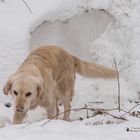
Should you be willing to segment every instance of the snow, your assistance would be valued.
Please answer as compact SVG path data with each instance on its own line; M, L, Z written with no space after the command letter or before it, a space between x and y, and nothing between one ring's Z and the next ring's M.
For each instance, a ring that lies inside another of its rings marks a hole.
M101 139L108 140L113 140L122 139L120 140L127 139L133 139L138 140L139 138L139 133L137 132L127 132L126 130L129 125L130 129L133 129L133 125L139 128L138 121L140 120L135 121L131 121L133 122L133 124L131 127L130 123L121 124L117 124L97 126L88 126L81 122L77 124L77 122L73 123L61 121L62 120L56 121L54 120L42 127L41 126L44 122L45 121L38 122L40 123L29 124L25 124L12 126L8 126L4 128L0 131L1 140L9 139L20 140L28 140L33 139L37 140L39 139L44 140L42 139L57 140L62 139L62 140L66 139L68 140L72 139L77 140L75 139L86 140L93 140L93 139L97 140ZM7 134L8 131L8 136Z
M32 33L31 44L31 49L37 48L39 46L46 44L46 43L51 44L55 44L61 46L66 50L71 53L85 60L91 60L90 51L86 48L90 47L90 44L95 40L105 31L106 27L112 19L112 17L104 12L93 10L92 11L85 13L80 14L73 17L74 18L66 19L65 21L45 22L38 28ZM79 25L80 22L80 27ZM86 39L85 37L86 35Z
M7 108L3 105L8 102L14 103L12 97L5 97L2 92L2 89L8 77L15 72L17 68L26 57L32 49L46 43L59 45L68 51L84 60L93 61L104 64L108 66L114 67L114 57L116 60L119 68L121 92L121 108L127 111L133 107L140 97L137 93L139 92L140 84L139 78L140 76L140 57L139 53L140 35L140 4L139 0L77 0L34 0L36 1L26 0L30 8L32 13L28 9L23 1L15 0L5 0L5 2L0 1L0 53L1 51L0 59L1 63L0 68L0 75L1 79L0 86L1 91L0 98L0 140L15 139L21 140L27 139L62 139L75 139L86 140L95 139L114 140L118 139L122 140L127 139L139 139L139 134L140 130L139 126L139 118L128 115L124 116L129 120L125 121L119 120L108 115L98 115L92 118L86 119L82 121L77 120L79 117L86 118L86 111L75 112L71 112L71 122L67 122L60 120L53 120L43 127L40 126L46 121L46 113L44 109L38 107L35 111L30 111L25 119L24 124L18 125L12 125L11 121L13 116L13 107ZM77 75L75 90L75 95L72 104L72 108L82 107L86 105L90 107L110 109L117 107L117 97L118 92L117 81L115 80L108 81L100 80L87 79ZM109 112L117 116L121 116L124 112L115 110ZM138 106L135 111L140 109ZM128 127L131 131L127 132ZM131 104L128 100L132 102Z

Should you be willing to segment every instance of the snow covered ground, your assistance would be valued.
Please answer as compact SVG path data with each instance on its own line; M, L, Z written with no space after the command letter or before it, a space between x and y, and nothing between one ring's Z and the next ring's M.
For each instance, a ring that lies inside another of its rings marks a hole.
M36 140L40 139L41 140L47 139L50 140L61 140L59 139L66 140L78 140L76 139L85 140L98 140L102 139L107 140L118 140L118 139L122 140L126 139L125 140L133 139L138 140L139 138L139 132L128 132L126 131L127 127L131 124L128 123L120 125L116 124L111 125L95 126L87 126L84 124L82 122L77 124L77 122L73 123L65 122L60 120L58 121L53 121L43 127L40 127L40 125L44 122L35 123L31 125L29 124L25 124L18 126L8 126L4 128L0 131L1 140L8 140L12 139L17 140L28 140L32 139ZM138 122L134 121L132 121L135 126L139 127Z
M2 92L2 88L8 77L15 72L17 68L29 53L33 49L40 45L48 43L60 45L73 54L83 59L104 64L108 66L114 67L113 60L115 56L119 69L121 90L121 108L127 111L133 107L139 101L140 97L138 94L140 90L140 83L139 79L140 75L140 57L139 53L140 35L140 0L66 0L38 0L34 1L30 0L26 0L27 3L31 10L30 11L22 0L5 0L0 2L0 53L1 51L0 59L1 63L0 68L0 75L1 79L0 86L1 91L0 98L0 128L0 140L33 139L78 139L83 140L98 139L113 140L118 139L122 140L127 139L139 139L140 129L139 116L133 117L127 114L125 117L128 121L119 120L108 115L94 115L96 116L82 121L77 120L79 117L86 118L86 111L72 112L71 117L72 122L67 122L60 120L53 120L43 127L40 126L46 121L46 114L44 110L40 108L33 111L29 112L24 124L12 126L11 122L13 114L13 108L7 108L3 105L7 102L13 102L12 97L5 97ZM87 79L77 75L75 90L75 95L72 104L72 108L82 107L86 105L90 107L110 109L117 107L117 81L115 80L108 81ZM108 112L119 117L124 113L123 111L119 112L117 110ZM138 111L140 108L139 106L134 110Z

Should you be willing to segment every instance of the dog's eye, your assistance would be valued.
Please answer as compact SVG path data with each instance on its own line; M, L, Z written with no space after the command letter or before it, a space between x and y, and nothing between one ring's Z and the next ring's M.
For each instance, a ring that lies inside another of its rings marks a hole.
M32 96L30 95L33 93L29 92L27 94L26 92L26 97Z
M14 90L13 92L15 95L16 97L18 95L17 91Z

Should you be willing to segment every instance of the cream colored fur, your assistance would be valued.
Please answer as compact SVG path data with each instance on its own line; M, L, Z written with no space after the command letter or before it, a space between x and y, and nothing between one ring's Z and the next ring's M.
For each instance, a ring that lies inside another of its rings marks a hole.
M89 62L83 61L65 51L61 48L53 46L45 46L37 49L32 52L18 69L17 72L10 77L3 89L5 95L8 95L9 91L15 98L15 112L13 120L13 123L21 123L23 120L28 110L36 108L38 105L46 109L48 115L48 119L52 118L55 115L59 112L58 101L61 101L64 105L64 111L71 109L70 103L74 94L74 88L76 72L86 77L91 78L102 78L107 79L112 78L116 78L116 71L110 68L104 66ZM66 112L63 119L68 121L70 112Z

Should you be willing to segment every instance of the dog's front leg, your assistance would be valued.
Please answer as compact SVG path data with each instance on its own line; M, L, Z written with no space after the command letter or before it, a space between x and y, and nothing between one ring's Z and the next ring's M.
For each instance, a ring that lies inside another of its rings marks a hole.
M56 112L56 108L54 104L47 106L46 110L47 108L47 118L50 119L55 119L56 117L55 118Z
M50 102L49 105L46 106L47 115L48 119L57 119L57 116L56 116L58 112L58 108L56 100L54 99L51 104Z
M18 124L22 123L23 120L26 114L26 112L15 112L13 119L13 124Z

